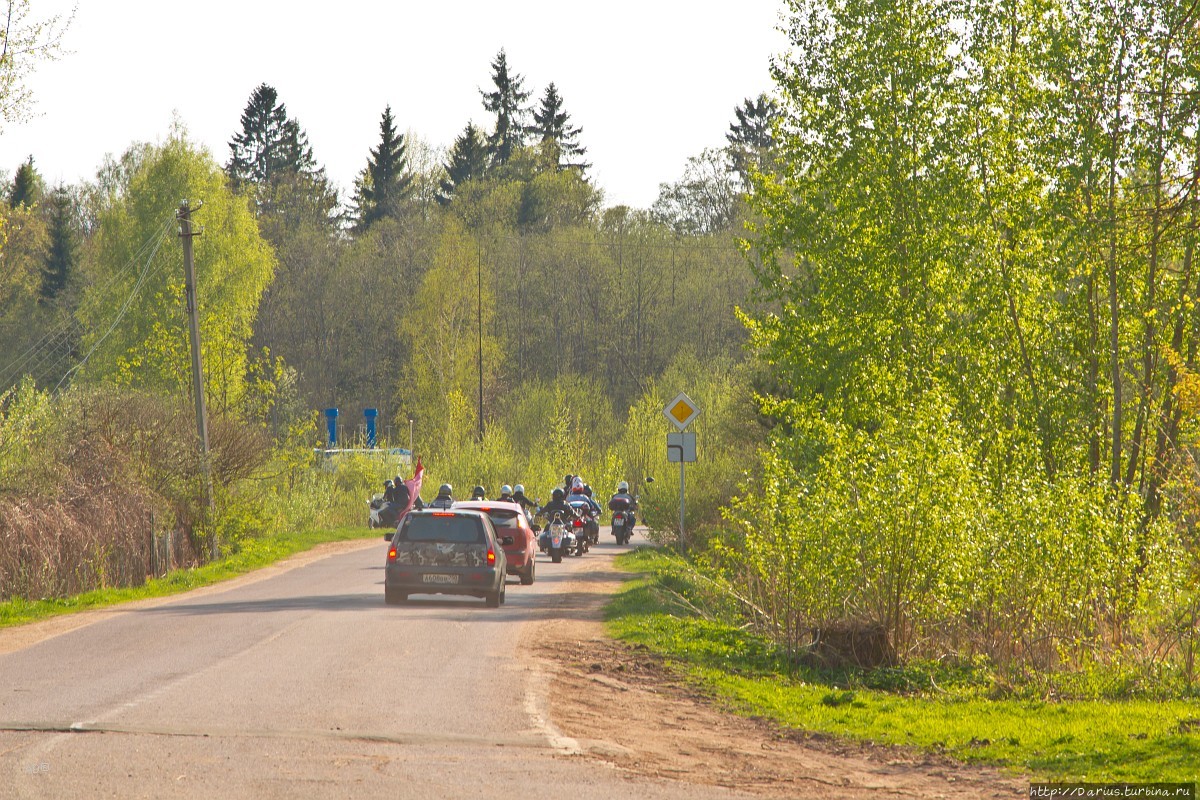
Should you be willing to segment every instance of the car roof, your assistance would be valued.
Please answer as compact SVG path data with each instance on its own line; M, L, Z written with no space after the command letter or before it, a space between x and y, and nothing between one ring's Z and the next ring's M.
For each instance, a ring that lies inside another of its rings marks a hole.
M454 510L475 511L483 512L491 509L520 512L523 510L519 504L511 502L497 501L456 501L452 507Z
M468 508L458 508L456 502L454 507L450 509L432 508L427 508L420 510L410 510L412 516L426 517L455 515L480 519L484 521L488 527L492 524L489 516L480 510Z

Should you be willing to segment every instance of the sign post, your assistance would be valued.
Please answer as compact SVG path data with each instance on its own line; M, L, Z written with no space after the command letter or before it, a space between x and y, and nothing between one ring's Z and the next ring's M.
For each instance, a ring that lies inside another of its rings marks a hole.
M696 461L696 439L694 433L684 433L685 429L700 415L702 409L682 391L664 407L663 414L675 425L679 433L667 435L667 453L669 462L679 461L680 469L680 527L679 540L680 550L684 549L686 541L684 530L685 520L685 463Z

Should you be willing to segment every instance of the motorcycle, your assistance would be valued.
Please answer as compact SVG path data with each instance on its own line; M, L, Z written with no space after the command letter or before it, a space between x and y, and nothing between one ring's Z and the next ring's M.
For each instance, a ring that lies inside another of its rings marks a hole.
M572 526L577 539L577 546L574 555L581 556L590 549L591 540L587 528L587 522L585 518L578 516L572 521Z
M599 540L599 532L600 526L599 521L593 508L590 504L581 502L570 502L570 504L575 511L582 523L579 527L584 529L584 536L590 544L598 544Z
M367 504L369 508L368 527L372 529L382 528L394 530L398 524L401 507L396 504L385 501L383 494L374 494Z
M618 545L628 544L632 535L635 522L635 512L631 509L620 510L614 511L611 524L612 532L616 539Z
M578 541L572 527L568 527L562 520L561 514L556 513L547 528L540 534L538 542L541 551L549 554L553 563L561 563L564 555L576 550L581 546Z

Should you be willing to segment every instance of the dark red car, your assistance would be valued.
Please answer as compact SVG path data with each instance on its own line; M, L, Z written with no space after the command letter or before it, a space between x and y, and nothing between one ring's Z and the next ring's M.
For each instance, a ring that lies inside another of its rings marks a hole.
M474 510L486 513L492 521L498 537L512 537L512 544L504 544L503 549L507 558L507 572L519 577L522 585L533 584L535 576L536 556L538 549L536 536L521 506L515 503L495 501L458 501L452 506L456 510Z

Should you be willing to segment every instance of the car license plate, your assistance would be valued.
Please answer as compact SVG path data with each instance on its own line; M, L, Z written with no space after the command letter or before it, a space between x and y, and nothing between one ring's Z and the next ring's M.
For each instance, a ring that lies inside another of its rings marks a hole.
M459 575L455 574L425 574L422 581L426 583L445 584L455 584L459 583Z

